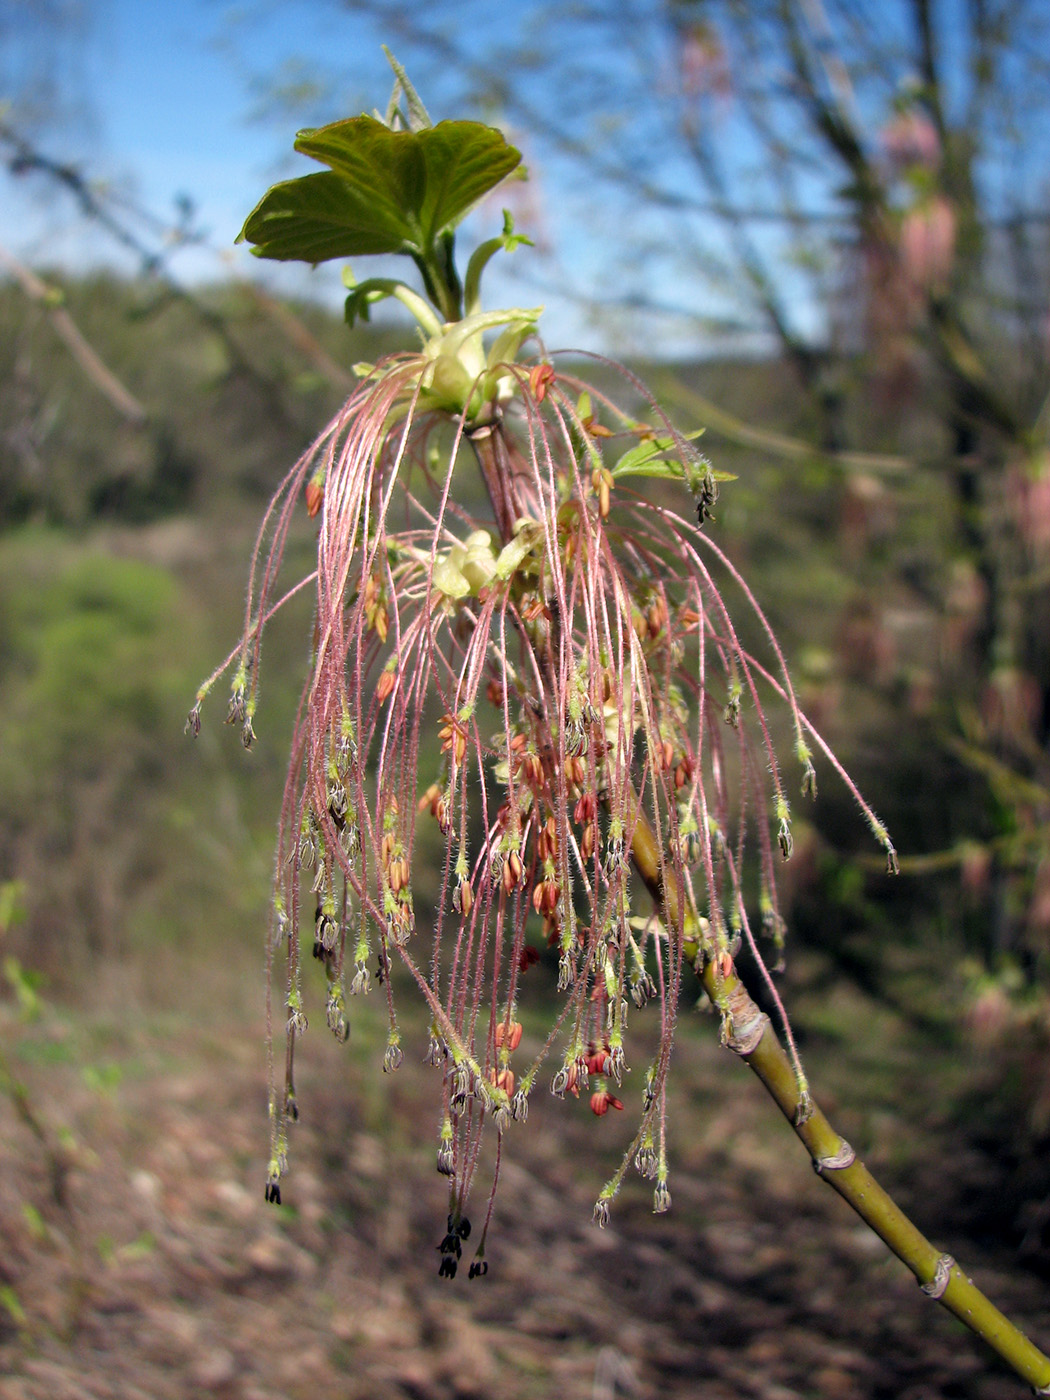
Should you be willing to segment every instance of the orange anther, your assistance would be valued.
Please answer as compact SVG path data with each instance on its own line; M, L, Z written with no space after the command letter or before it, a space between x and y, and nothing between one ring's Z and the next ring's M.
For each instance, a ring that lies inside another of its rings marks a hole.
M505 1048L511 1051L517 1049L522 1037L523 1028L520 1022L514 1021L507 1022L501 1021L495 1027L494 1037L497 1048Z
M310 481L305 488L305 499L308 516L313 519L320 511L324 498L324 489L323 484L315 481Z

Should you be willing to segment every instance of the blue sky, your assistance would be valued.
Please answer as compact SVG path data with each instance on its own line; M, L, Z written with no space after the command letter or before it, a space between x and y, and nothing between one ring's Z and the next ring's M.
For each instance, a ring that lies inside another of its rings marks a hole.
M316 120L334 119L372 105L385 106L393 78L370 24L293 3L252 5L242 13L213 0L107 0L84 33L77 74L88 114L43 129L36 140L49 157L74 163L120 203L127 204L120 216L152 240L156 234L135 219L136 207L175 223L175 198L184 193L194 201L196 226L207 233L207 246L180 248L168 264L180 279L199 283L232 273L261 279L277 290L317 295L338 305L341 288L338 263L313 270L262 262L233 242L244 218L271 182L317 167L290 149L302 116L261 117L251 78L255 73L279 73L291 54L302 54L324 73L333 53L354 56L347 66L360 77L326 112L321 103ZM129 270L135 261L79 215L73 200L41 179L12 179L0 173L0 242L32 265L83 268L101 263ZM544 319L554 343L578 342L585 332L574 309ZM537 289L506 286L493 276L488 298L536 305ZM500 228L500 208L494 203L474 217L474 236L490 236ZM455 113L434 109L435 118ZM469 246L470 224L461 240Z
M172 267L189 279L220 276L232 257L235 269L256 274L259 266L244 249L232 248L240 224L263 190L279 173L279 144L272 129L249 118L251 101L226 43L230 29L223 8L205 0L109 0L88 31L81 78L90 115L85 130L75 121L45 129L38 138L41 148L59 160L71 160L113 196L174 221L176 196L187 194L198 208L196 223L208 233L211 249L187 249L176 257ZM42 181L7 180L0 212L0 235L9 246L36 263L112 260L121 265L121 254L105 236L84 226L72 202ZM272 26L273 62L278 62L281 39L279 26Z
M91 16L77 40L75 68L89 120L59 122L39 132L39 146L56 159L73 161L113 196L174 220L174 200L183 193L195 202L197 227L207 231L208 246L179 248L168 264L181 279L198 283L233 273L263 279L272 289L340 301L339 265L312 270L261 262L232 242L248 212L273 181L317 167L291 151L295 129L386 104L393 80L380 46L386 38L414 75L434 118L479 114L464 110L452 76L414 52L411 36L392 35L358 14L350 17L335 0L248 0L239 8L228 0L57 0ZM518 223L542 245L493 263L485 281L487 305L548 306L542 325L549 346L573 345L624 353L647 345L642 318L634 312L600 320L557 290L578 288L600 297L615 289L610 268L610 231L629 219L644 234L645 212L604 207L570 164L532 138L527 121L517 121L507 133L522 146L534 172L535 223ZM0 173L0 241L33 265L81 269L100 262L126 268L132 265L111 240L85 223L69 199L40 180L11 180ZM511 12L482 0L459 0L443 9L464 21L455 31L473 61L483 62L497 45L534 43L548 21L547 0L524 0ZM313 106L261 116L257 78L294 80L304 72L316 77L323 94ZM501 222L499 193L463 228L461 248L498 231ZM669 301L681 293L671 274L658 268L659 253L646 254L658 295ZM526 88L526 98L542 112L564 94L544 92L545 69ZM667 246L667 228L654 221L649 246ZM417 14L440 30L440 16L421 6ZM557 23L572 26L571 9L558 5ZM612 70L618 55L597 53L602 65ZM503 113L488 116L506 129Z
M595 182L542 132L545 121L618 156L626 140L640 171L693 198L704 194L678 127L683 111L669 10L657 0L621 0L606 12L596 0L586 22L571 0L519 0L513 8L482 0L437 0L404 7L416 34L350 13L338 0L192 0L18 0L6 0L9 15L58 8L88 16L55 50L84 97L83 109L39 131L39 145L55 159L73 161L114 195L168 220L180 193L193 199L208 246L181 248L171 256L172 271L189 282L235 274L262 278L275 290L310 293L338 303L339 266L305 269L259 262L232 241L249 211L272 182L316 167L290 150L296 129L385 104L392 79L379 45L386 38L415 78L435 118L478 114L461 96L486 65L514 69L521 101L504 109L494 97L480 113L504 127L535 173L518 224L544 245L495 263L486 288L488 304L549 305L543 325L549 344L673 353L751 343L730 324L740 304L725 288L719 260L732 272L729 240L721 221L649 205L621 187ZM13 180L0 171L0 241L32 264L81 268L98 261L121 262L114 244L86 226L68 198L29 180ZM776 206L780 195L731 100L715 97L698 110L725 158L734 197L757 206ZM761 251L778 253L777 286L803 335L817 330L821 291L810 277L816 244L762 221L749 229ZM1034 190L1036 203L1047 187L1047 137L1035 123L1018 167L993 153L983 172L987 187ZM869 69L860 101L872 140L891 111L907 69L893 64ZM800 173L799 203L819 215L831 210L843 172L829 169L810 145L814 161ZM966 101L964 54L952 34L963 0L945 0L938 10L946 40L949 98L957 109ZM259 81L296 84L306 76L317 85L316 101L261 116ZM898 0L867 0L867 27L889 51L902 42L904 9ZM598 321L570 296L575 287L597 299L626 301L617 321ZM20 67L10 48L11 26L0 8L0 97ZM499 196L464 229L460 248L499 229ZM775 120L787 149L802 149L808 138L789 109L778 103ZM630 304L639 291L694 318L645 319ZM759 36L760 82L776 87L778 56ZM541 48L561 57L528 69L527 54ZM458 63L432 61L442 42L458 49ZM43 27L34 62L50 61ZM594 21L595 14L614 15L626 28ZM1013 119L1009 103L1001 103L1004 131Z

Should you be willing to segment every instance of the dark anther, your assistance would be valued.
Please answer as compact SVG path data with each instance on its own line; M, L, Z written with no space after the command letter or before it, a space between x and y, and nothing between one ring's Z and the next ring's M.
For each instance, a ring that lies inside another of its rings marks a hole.
M458 1266L456 1258L447 1254L442 1259L439 1266L439 1277L448 1278L454 1278L456 1274Z
M471 1232L471 1225L469 1219L463 1218L456 1227L456 1232L461 1240L467 1240Z
M524 945L522 948L518 958L518 965L519 971L523 973L527 971L529 967L536 963L540 960L540 955L538 951L530 945Z
M439 1247L441 1251L446 1254L451 1254L458 1258L462 1256L462 1245L459 1236L454 1233L450 1233L445 1238Z
M696 503L698 525L702 526L707 519L714 519L711 509L718 497L718 485L709 469L701 481L699 494Z
M265 1190L265 1201L277 1205L281 1205L281 1194L279 1185L275 1182L268 1181Z
M243 688L238 687L231 696L226 719L226 724L243 724L247 716L244 693Z
M315 935L313 947L313 956L321 961L334 951L338 938L338 927L334 919L319 905L315 914Z
M472 1279L486 1275L488 1271L488 1261L476 1259L469 1265L468 1278Z

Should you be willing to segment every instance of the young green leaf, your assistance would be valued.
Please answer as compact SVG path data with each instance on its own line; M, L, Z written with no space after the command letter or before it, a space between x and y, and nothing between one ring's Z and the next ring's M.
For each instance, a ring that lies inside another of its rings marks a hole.
M472 255L467 267L464 285L464 312L469 316L481 310L480 281L482 272L494 255L500 251L512 251L520 245L533 246L532 238L514 231L514 223L510 211L504 209L503 214L504 221L502 234L479 245Z
M639 441L624 453L610 470L614 479L630 475L679 480L690 477L689 470L683 462L680 449L675 439L667 435L660 435ZM690 439L700 436L699 431L684 436Z
M250 214L238 239L250 242L257 256L316 263L332 258L398 252L430 257L440 237L457 224L481 197L503 180L520 162L520 152L509 145L499 131L475 122L446 122L418 131L393 131L371 116L360 116L299 133L295 149L331 167L331 173L316 174L274 185Z
M404 119L400 109L400 95L404 96L408 110L405 125L410 130L415 131L431 127L433 124L423 103L409 79L405 70L386 45L382 45L383 52L395 74L395 83L387 113L386 125L393 128L395 116Z
M250 242L254 255L276 260L300 260L314 264L333 259L403 251L404 231L400 219L385 219L385 211L377 204L372 204L337 175L325 171L272 186L246 220L237 240Z

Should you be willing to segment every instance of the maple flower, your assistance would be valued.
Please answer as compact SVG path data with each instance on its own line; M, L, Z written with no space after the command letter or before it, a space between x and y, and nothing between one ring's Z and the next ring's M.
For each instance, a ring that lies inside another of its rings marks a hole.
M262 641L274 612L307 588L315 595L310 660L294 725L279 820L267 1021L285 1026L282 1076L272 1049L267 1199L279 1202L297 1108L294 1051L305 1030L313 960L324 970L327 1024L340 1041L350 1034L347 999L382 986L389 1022L382 1068L394 1073L405 1057L396 1004L406 980L425 1002L440 1104L437 1164L451 1191L439 1270L452 1278L471 1228L466 1213L487 1129L503 1137L523 1120L546 1062L553 1094L578 1098L593 1075L592 1112L619 1109L633 1014L651 1003L659 1025L658 1050L644 1068L636 1134L595 1208L601 1224L630 1164L655 1182L654 1209L667 1209L666 1092L682 977L708 965L728 973L743 941L764 970L751 920L782 941L773 853L792 854L790 806L763 706L773 697L787 707L804 790L813 791L812 732L798 708L779 648L748 588L706 530L722 479L630 373L603 360L603 380L619 374L624 406L545 354L521 353L536 337L537 309L480 310L478 279L490 256L521 241L507 216L503 234L475 250L462 289L450 270L452 224L521 158L493 131L468 123L433 127L393 58L397 82L387 125L366 116L300 135L298 146L335 171L273 188L244 225L261 255L317 261L357 242L359 218L381 219L361 250L412 251L432 301L393 279L348 280L348 314L365 316L373 299L394 295L418 320L422 348L357 368L359 385L278 487L256 539L241 643L200 689L187 727L199 732L201 703L221 674L233 670L227 719L253 744ZM546 1037L526 1035L527 982L547 945L563 1003ZM416 897L419 823L434 821L442 846L439 899L431 914ZM281 568L296 511L317 524L317 568L285 585ZM764 660L742 644L722 589L729 585L768 639ZM330 247L312 204L321 188L348 202L347 227ZM411 220L373 209L376 180L398 199L423 201ZM406 161L435 179L434 190L397 183ZM496 1179L469 1275L481 1276ZM891 865L894 851L881 823L860 804ZM682 516L668 492L693 503ZM372 183L353 187L359 165ZM411 109L398 118L399 90Z
M280 486L258 538L242 644L234 656L230 714L251 742L264 625L283 602L306 586L316 591L313 652L294 728L278 838L271 961L287 959L279 981L287 1015L284 1084L272 1090L270 1194L278 1193L295 1101L295 1043L306 1027L304 935L328 982L328 1024L345 1039L345 998L381 982L390 1013L384 1068L396 1069L402 1054L391 966L402 965L430 1010L432 1062L441 1070L441 1171L450 1179L450 1217L463 1222L485 1128L523 1119L544 1061L563 1046L551 1088L576 1095L599 1075L590 1105L596 1115L621 1106L603 1076L620 1083L627 1059L629 1010L655 1001L661 1029L656 1057L646 1066L637 1133L603 1199L603 1217L630 1161L664 1162L665 1095L681 980L694 958L730 960L743 938L756 950L746 889L760 888L763 924L778 931L774 850L790 855L790 809L762 705L771 693L787 702L805 786L814 781L807 731L771 633L768 665L742 645L714 572L736 585L747 607L758 611L746 587L700 523L631 488L636 476L679 478L709 507L718 491L709 464L649 406L654 423L641 422L564 370L474 353L459 415L432 399L434 348L376 365ZM564 1007L537 1052L517 1019L537 933L553 951ZM417 824L434 818L444 843L439 907L420 928L413 893ZM316 570L281 593L277 581L292 518L302 498L319 520ZM654 848L658 877L643 879L631 858L642 842ZM753 848L758 879L744 879L745 858ZM520 341L527 315L504 316Z

